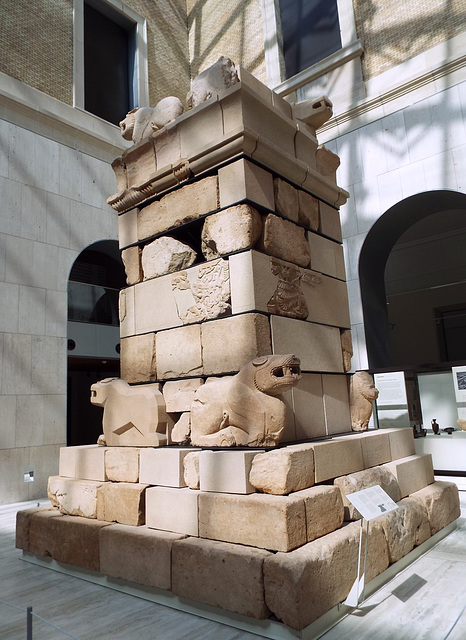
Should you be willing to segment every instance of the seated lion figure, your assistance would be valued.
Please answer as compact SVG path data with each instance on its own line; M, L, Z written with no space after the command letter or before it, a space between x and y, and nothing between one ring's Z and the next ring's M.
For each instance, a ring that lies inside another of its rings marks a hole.
M145 107L132 109L119 124L122 136L124 139L132 141L136 143L148 136L153 132L162 128L171 121L183 113L183 106L180 100L174 96L169 96L160 100L154 108Z

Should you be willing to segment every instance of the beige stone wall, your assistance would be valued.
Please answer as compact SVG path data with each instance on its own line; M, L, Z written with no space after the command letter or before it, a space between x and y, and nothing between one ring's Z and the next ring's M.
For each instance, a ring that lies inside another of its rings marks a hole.
M191 62L191 76L195 77L198 73L216 61L221 54L230 57L235 63L244 67L260 80L266 84L266 75L264 51L264 39L261 9L259 0L233 0L227 3L223 0L187 0L190 62Z
M459 34L465 29L466 13L466 0L425 0L421 2L414 0L354 0L354 10L358 37L362 42L365 52L362 59L363 72L366 79L373 77Z

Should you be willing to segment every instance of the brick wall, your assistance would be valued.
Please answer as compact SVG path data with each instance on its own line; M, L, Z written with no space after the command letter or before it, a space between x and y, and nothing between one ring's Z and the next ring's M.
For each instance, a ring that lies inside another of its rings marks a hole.
M354 11L358 36L362 42L365 52L363 59L363 71L366 79L373 77L434 46L449 39L465 30L466 26L466 0L392 0L354 0Z

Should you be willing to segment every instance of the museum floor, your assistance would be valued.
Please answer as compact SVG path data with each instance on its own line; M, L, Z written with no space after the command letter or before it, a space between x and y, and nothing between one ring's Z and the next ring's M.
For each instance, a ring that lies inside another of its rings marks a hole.
M0 507L0 640L19 640L26 637L26 607L32 606L34 613L67 632L68 636L34 617L34 640L62 640L67 637L83 640L245 640L252 640L260 636L166 607L38 566L20 560L21 552L14 547L15 514L17 510L37 505L30 503ZM355 611L322 636L326 640L404 640L460 640L466 637L466 596L464 587L466 571L466 492L460 492L462 515L457 529L422 556L367 600Z

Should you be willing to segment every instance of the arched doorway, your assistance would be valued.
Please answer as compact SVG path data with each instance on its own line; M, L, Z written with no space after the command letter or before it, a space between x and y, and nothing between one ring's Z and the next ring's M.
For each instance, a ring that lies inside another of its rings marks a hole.
M107 377L119 377L119 333L118 300L119 291L125 284L125 274L118 247L117 241L106 240L95 243L83 250L74 263L70 273L68 285L68 372L67 399L67 445L72 446L96 443L98 437L102 432L102 410L90 403L90 386L95 382Z

